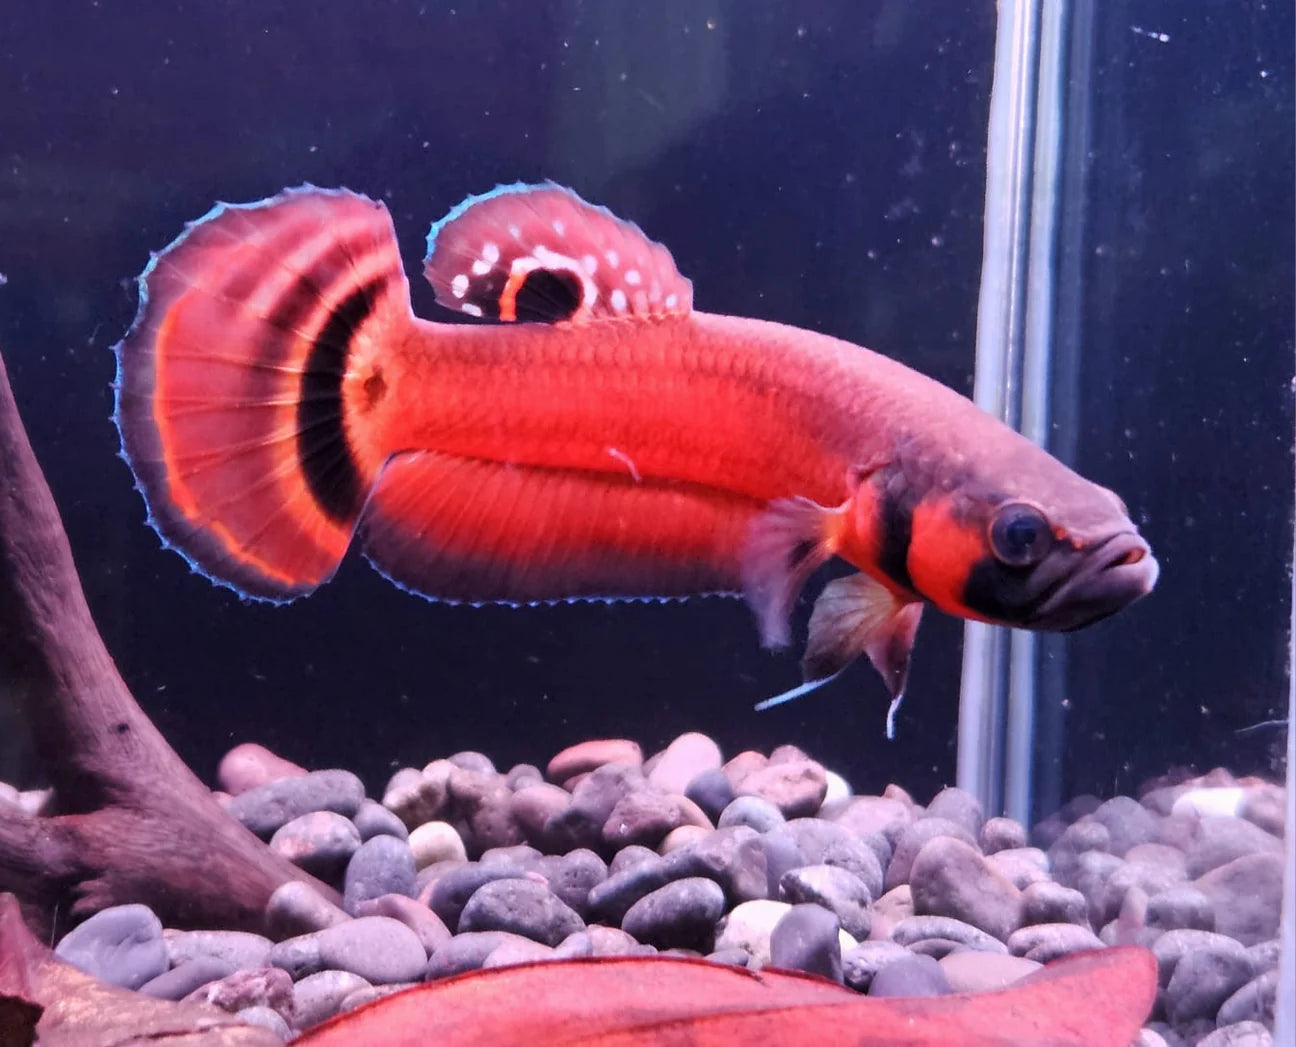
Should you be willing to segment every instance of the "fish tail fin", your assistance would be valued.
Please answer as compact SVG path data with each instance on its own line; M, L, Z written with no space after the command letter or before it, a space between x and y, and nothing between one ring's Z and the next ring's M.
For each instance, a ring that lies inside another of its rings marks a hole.
M153 527L200 572L248 597L284 602L310 592L332 575L351 541L357 519L385 457L378 408L389 392L383 374L384 352L407 336L413 326L408 287L386 206L349 191L303 187L248 205L218 205L151 260L140 279L140 305L133 327L116 347L115 422Z

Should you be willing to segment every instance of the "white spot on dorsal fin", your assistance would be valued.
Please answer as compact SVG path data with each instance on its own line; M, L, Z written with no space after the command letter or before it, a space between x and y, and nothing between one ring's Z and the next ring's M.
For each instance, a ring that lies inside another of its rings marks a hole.
M582 257L583 264L588 274L592 275L596 274L598 266L598 260L593 254L588 254Z
M636 269L630 269L625 273L624 277L627 284L633 286L639 285L641 281L641 273Z
M609 266L614 269L619 266L619 254L614 250L607 250L604 256Z
M674 309L678 303L678 296L672 292L666 296L664 305L669 309Z
M500 251L498 245L493 242L488 242L483 245L482 252L482 258L492 264L498 262L500 255Z
M551 224L554 231L557 235L561 237L565 235L565 223L560 219L554 219Z
M462 299L466 293L469 285L469 279L467 275L462 273L456 275L453 279L451 285L452 292L456 298Z
M627 300L625 292L620 288L616 288L611 293L610 300L613 307L617 312L624 312L627 305Z
M487 274L492 267L490 263L482 259L477 259L472 264L472 273L479 276Z
M520 239L520 228L516 223L511 223L507 227L507 231L514 240Z
M460 306L462 312L472 316L480 318L483 315L482 310L479 306L471 303L465 303Z

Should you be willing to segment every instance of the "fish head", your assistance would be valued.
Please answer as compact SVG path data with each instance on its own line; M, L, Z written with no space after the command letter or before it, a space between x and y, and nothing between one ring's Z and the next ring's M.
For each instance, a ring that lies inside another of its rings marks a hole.
M890 498L892 519L882 518L883 528L907 522L908 536L900 582L945 611L963 617L1032 630L1069 631L1100 621L1151 592L1160 567L1121 499L1112 491L1086 480L1036 446L1019 437L1006 455L1003 448L981 461L960 454L956 463L926 462L927 481L912 485L901 477L898 486L908 497ZM887 486L897 487L894 476Z

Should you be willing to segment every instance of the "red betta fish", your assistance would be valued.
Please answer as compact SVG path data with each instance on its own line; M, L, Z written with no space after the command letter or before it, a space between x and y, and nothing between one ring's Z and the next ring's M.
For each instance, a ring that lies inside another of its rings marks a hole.
M293 189L252 205L218 205L152 260L141 276L140 311L117 352L116 423L155 529L200 572L248 597L287 602L328 581L354 539L377 569L401 587L433 599L478 603L742 593L754 609L766 645L787 644L789 613L810 573L836 555L859 572L829 583L813 608L803 669L809 687L866 654L899 702L924 600L953 615L1032 629L1069 630L1104 618L1150 591L1159 568L1117 495L1084 479L952 390L888 358L831 337L771 322L699 312L668 251L631 225L554 184L505 186L465 201L431 229L424 271L441 306L493 324L440 324L414 317L390 215L383 204L346 190Z

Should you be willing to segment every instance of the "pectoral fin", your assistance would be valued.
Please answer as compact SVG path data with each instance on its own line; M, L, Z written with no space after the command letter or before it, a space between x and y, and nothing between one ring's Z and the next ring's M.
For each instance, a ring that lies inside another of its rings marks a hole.
M810 575L836 552L844 524L845 506L834 508L822 506L809 499L797 497L775 501L752 522L742 553L741 566L744 596L757 617L763 643L768 647L785 647L790 641L789 618L793 606Z
M881 675L891 697L887 720L887 738L894 737L894 716L903 698L912 647L922 612L922 602L900 599L890 590L863 572L829 582L816 602L810 620L808 641L802 664L804 684L762 703L757 708L766 708L800 696L831 680L861 655L865 655Z

